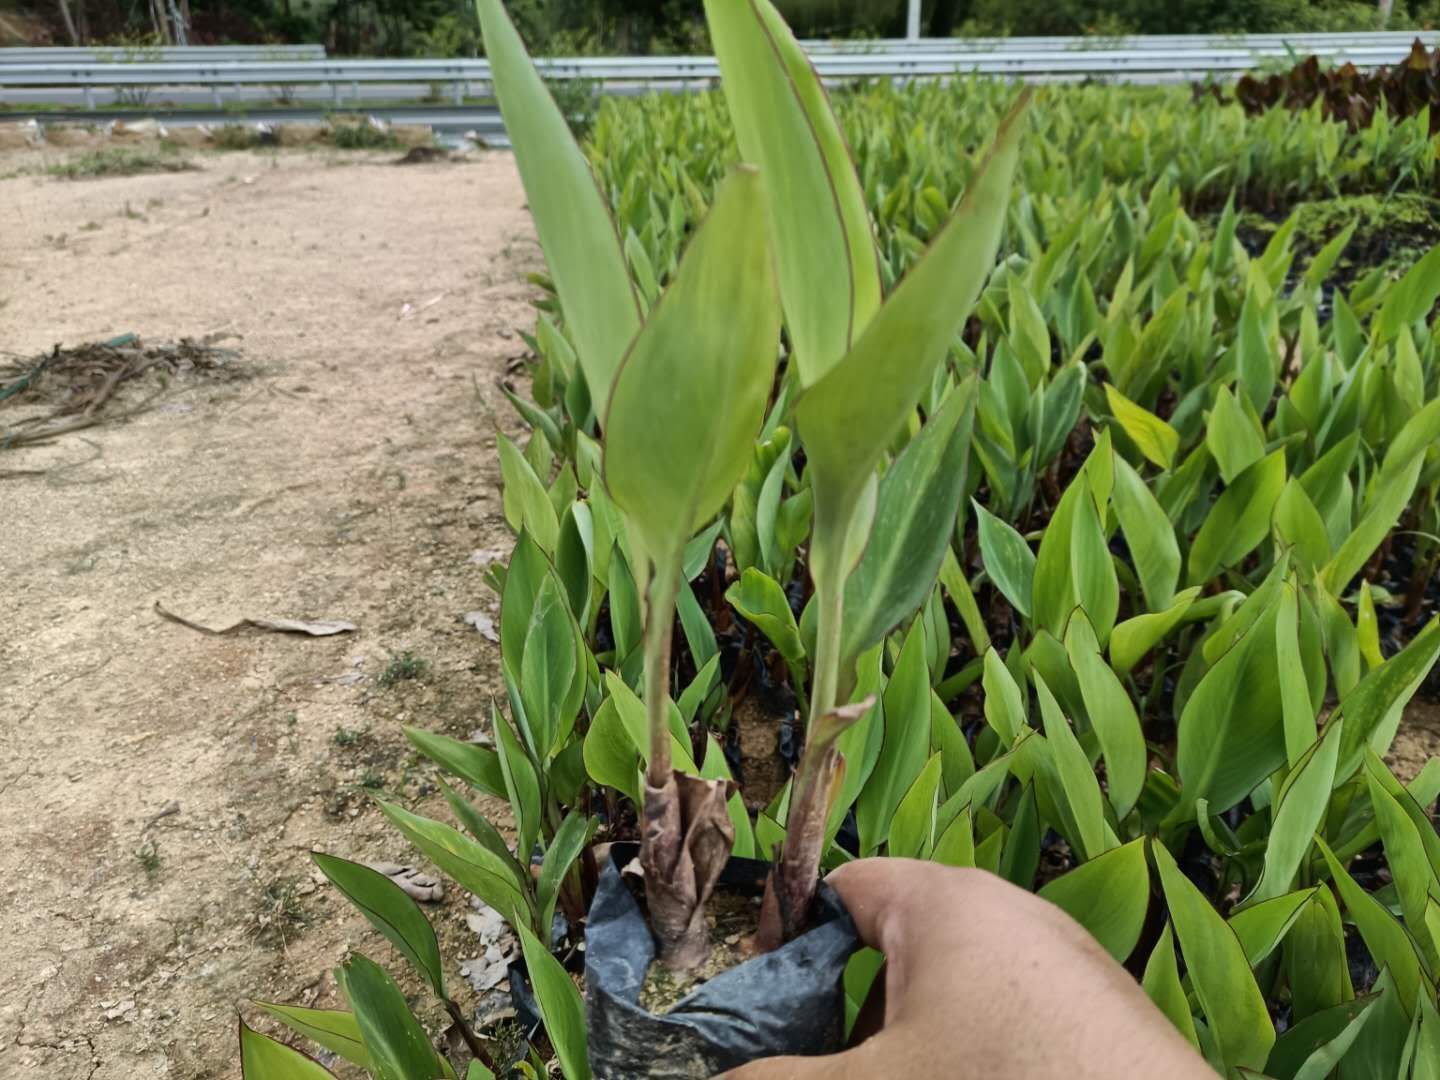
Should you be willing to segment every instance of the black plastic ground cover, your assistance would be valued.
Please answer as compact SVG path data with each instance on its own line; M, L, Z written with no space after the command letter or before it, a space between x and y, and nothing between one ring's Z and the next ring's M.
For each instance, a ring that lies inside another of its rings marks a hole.
M853 923L834 891L821 884L815 924L809 931L775 951L749 960L703 983L665 1015L651 1014L637 1003L655 949L653 938L639 905L619 871L635 854L634 845L616 845L602 872L589 916L586 934L586 1007L591 1064L596 1080L701 1080L760 1058L781 1055L813 1055L837 1051L842 1045L844 1008L842 977L846 964L860 944ZM718 886L759 895L770 864L749 859L731 859Z

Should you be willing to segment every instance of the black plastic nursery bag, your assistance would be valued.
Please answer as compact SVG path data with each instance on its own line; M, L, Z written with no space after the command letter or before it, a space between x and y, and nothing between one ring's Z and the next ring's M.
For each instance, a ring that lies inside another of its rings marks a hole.
M842 1045L844 1008L842 974L859 943L855 927L833 890L821 883L814 927L776 951L753 958L703 983L663 1016L642 1009L637 1001L656 948L642 910L622 878L619 867L633 855L628 844L613 851L602 872L587 924L585 981L590 1059L596 1080L702 1080L757 1059L778 1055L812 1055L837 1051ZM739 887L757 892L769 870L769 863L732 858L716 890Z

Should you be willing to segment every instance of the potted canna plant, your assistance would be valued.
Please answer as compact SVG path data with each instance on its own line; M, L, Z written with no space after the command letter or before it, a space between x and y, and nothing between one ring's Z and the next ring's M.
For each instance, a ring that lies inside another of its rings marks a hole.
M626 558L643 608L645 737L638 872L643 887L644 919L613 858L603 867L587 928L586 975L591 1062L599 1075L707 1075L768 1054L833 1050L841 1035L839 977L856 941L833 897L815 901L845 729L868 712L871 701L851 702L855 660L920 603L938 571L945 532L920 537L923 570L903 584L886 575L885 559L906 542L873 544L873 570L847 604L846 583L872 540L879 459L909 417L973 304L995 256L1015 165L1024 97L1006 119L964 199L921 263L883 299L876 252L860 187L823 89L791 33L768 0L706 4L744 165L723 181L662 296L643 314L609 210L498 0L478 4L497 91L578 364L598 421L603 488L622 522ZM782 313L792 346L788 369L814 490L815 530L808 553L818 613L805 749L793 787L782 854L767 880L749 964L765 970L718 977L658 1017L639 1004L651 952L663 977L685 977L713 959L705 908L732 857L731 782L676 768L672 748L689 740L673 723L669 682L676 599L687 543L728 501L747 468L774 390ZM970 383L931 419L922 448L965 447L974 395ZM952 519L963 481L963 457L950 456L939 517ZM664 1062L654 1060L657 1040L667 1048Z

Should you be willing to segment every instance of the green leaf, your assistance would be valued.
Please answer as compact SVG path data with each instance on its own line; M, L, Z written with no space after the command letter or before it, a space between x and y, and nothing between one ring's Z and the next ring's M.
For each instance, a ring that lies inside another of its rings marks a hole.
M972 377L960 382L887 471L879 483L874 528L862 558L845 583L843 656L856 657L888 634L922 603L933 587L956 522L966 483L978 380Z
M1054 774L1059 790L1051 793L1057 804L1068 808L1075 834L1066 836L1082 860L1093 859L1115 845L1115 838L1105 822L1102 795L1090 762L1044 679L1038 671L1032 671Z
M1240 940L1203 894L1182 873L1167 849L1157 842L1152 848L1165 896L1194 989L1225 1068L1263 1069L1276 1036L1262 993L1256 983Z
M434 1080L443 1076L444 1072L424 1030L411 1012L400 989L387 972L364 956L356 952L335 974L342 991L349 1002L370 1059L370 1070L377 1080Z
M787 598L780 584L757 568L752 567L745 570L738 581L732 583L725 595L727 600L743 617L761 630L785 660L793 664L803 663L805 651L795 619Z
M1138 473L1117 454L1114 458L1114 481L1112 503L1131 554L1147 605L1153 613L1163 611L1172 604L1181 569L1181 557L1173 526L1160 504Z
M542 823L542 802L539 777L532 762L503 718L492 706L492 723L506 784L508 798L518 834L517 851L527 856L540 834Z
M503 433L497 433L496 440L500 459L504 489L504 508L507 521L517 534L523 530L530 535L544 552L551 555L555 550L559 535L559 520L544 484L520 451Z
M1083 611L1077 611L1071 618L1065 638L1066 651L1079 684L1085 707L1104 756L1109 798L1118 819L1123 819L1135 805L1146 779L1148 752L1138 714L1123 684L1101 657L1093 629Z
M640 645L643 635L643 625L640 600L633 574L620 547L618 543L612 548L608 574L609 616L615 648L615 660L617 667Z
M561 965L527 927L516 926L527 969L548 1036L559 1060L566 1080L591 1080L583 1003L578 990Z
M529 889L532 883L528 862L523 867L512 851L509 844L494 826L470 803L442 781L440 786L447 803L465 830L491 852L496 855L509 871L512 879L522 891Z
M1035 569L1035 556L1022 536L1008 524L991 514L977 502L972 501L976 514L980 547L986 571L995 585L1015 609L1027 619L1031 613L1032 582Z
M1227 387L1221 386L1217 392L1215 404L1208 420L1205 437L1207 446L1220 469L1221 477L1226 485L1232 484L1238 475L1264 456L1264 435Z
M1258 414L1268 406L1274 389L1278 372L1277 360L1264 324L1259 291L1255 288L1252 274L1251 286L1245 293L1233 351L1235 371L1250 403Z
M550 927L558 895L569 871L593 835L595 821L572 809L564 819L545 852L537 887L537 899L540 910L539 927Z
M1279 1037L1267 1063L1267 1072L1278 1080L1325 1080L1333 1075L1335 1069L1372 1016L1371 1008L1381 997L1377 994L1371 994L1331 1008L1302 1020Z
M1196 799L1208 798L1213 813L1220 814L1234 806L1285 761L1285 746L1276 670L1275 625L1278 603L1273 601L1265 606L1235 644L1205 673L1185 703L1178 723L1176 764L1184 793L1175 818L1191 816Z
M545 257L594 402L605 401L622 356L641 326L641 310L606 201L568 127L567 121L545 88L499 0L478 0L477 7L492 79Z
M343 1010L321 1010L261 1001L254 1003L283 1022L293 1030L303 1035L344 1059L364 1069L369 1067L370 1062L353 1013Z
M1339 1004L1351 995L1345 937L1338 908L1329 890L1321 888L1316 894L1316 900L1301 907L1286 937L1284 955L1287 976L1291 991L1293 1014L1297 1021Z
M241 1054L241 1069L243 1080L334 1080L333 1074L300 1052L249 1028L242 1020L239 1024L239 1038Z
M622 792L638 805L642 802L639 767L640 756L621 718L613 697L607 697L597 711L585 736L583 754L587 774L597 783Z
M941 755L937 753L932 755L920 773L898 804L891 821L888 842L888 854L896 857L925 858L933 845L938 792L941 775Z
M1404 707L1428 675L1440 653L1440 616L1431 620L1404 649L1370 672L1342 699L1336 715L1345 717L1345 729L1341 744L1337 780L1344 782L1360 767L1366 744L1382 754L1387 752L1396 732Z
M743 160L757 164L766 178L767 207L787 322L802 386L812 385L841 359L880 305L880 277L865 199L840 130L815 71L770 0L707 0L705 6L711 38L722 74L722 84Z
M1013 746L1026 724L1027 714L1023 690L996 651L992 648L985 653L982 683L984 694L984 711L987 722L1000 737L1002 744L1007 747Z
M1157 613L1140 615L1118 624L1112 633L1109 645L1111 666L1117 675L1124 675L1132 669L1182 621L1200 593L1200 587L1196 586L1177 593L1169 607ZM1117 493L1120 486L1117 478Z
M1430 969L1440 972L1440 950L1427 922L1427 908L1434 897L1440 897L1440 881L1429 858L1417 824L1387 788L1399 786L1382 761L1371 752L1366 759L1366 781L1388 864L1393 878L1405 923L1411 935L1417 941ZM1426 818L1424 827L1434 836L1434 826Z
M575 717L565 715L565 704L578 676L576 633L563 588L554 574L546 574L537 595L526 636L519 676L519 691L524 704L524 718L532 750L539 761L547 761L569 735Z
M1422 993L1419 998L1419 1011L1420 1020L1417 1039L1412 1080L1440 1080L1440 1014L1437 1010L1433 997Z
M1376 964L1390 971L1402 1003L1412 1002L1426 983L1417 950L1404 929L1388 910L1355 882L1321 838L1317 837L1316 842L1325 860L1338 893ZM1426 986L1426 990L1433 995L1433 987Z
M1325 565L1332 554L1324 522L1314 504L1306 493L1302 481L1292 477L1286 484L1275 507L1274 526L1277 535L1283 543L1291 547L1299 558L1299 564L1308 572Z
M1227 922L1240 940L1252 969L1258 967L1278 946L1309 904L1317 903L1316 889L1312 888L1285 894L1247 907L1232 914Z
M761 205L761 183L755 170L740 169L721 183L710 211L693 238L671 282L641 330L617 374L605 418L604 474L609 495L641 535L653 559L677 559L696 528L720 510L747 468L772 388L781 318Z
M1057 638L1062 637L1065 625L1076 605L1085 609L1102 644L1108 641L1118 610L1119 594L1118 581L1101 522L1094 491L1092 466L1111 456L1108 449L1098 447L1070 483L1061 498L1042 537L1031 591L1035 621Z
M916 620L907 635L883 698L883 743L874 768L856 803L856 811L862 855L874 852L885 839L896 808L924 767L929 753L931 720L930 705L930 681L922 621Z
M1217 570L1237 563L1258 545L1269 532L1272 511L1283 489L1286 478L1284 452L1281 448L1245 469L1214 503L1192 545L1189 558L1190 583L1201 585L1207 583Z
M1180 444L1180 436L1170 424L1132 401L1110 384L1105 383L1105 393L1112 414L1120 426L1148 460L1166 470L1173 468L1174 460Z
M1273 813L1273 822L1266 847L1261 878L1245 902L1246 906L1275 898L1289 891L1302 864L1310 850L1312 839L1323 819L1333 790L1343 722L1328 725L1323 734L1300 759L1282 784Z
M1320 571L1319 580L1322 586L1336 595L1340 595L1395 526L1410 501L1424 464L1424 456L1416 455L1404 469L1390 476L1383 469L1376 479L1374 490L1360 519L1340 545L1334 556Z
M408 740L422 753L444 769L456 775L487 795L498 798L507 798L503 773L497 753L472 743L411 727L405 727L404 732Z
M1138 942L1149 906L1150 885L1144 838L1140 838L1106 852L1058 877L1039 890L1039 896L1054 903L1087 929L1117 962L1124 963Z
M826 556L841 566L842 538L831 534L845 527L880 456L904 424L967 316L994 261L1005 217L1028 94L1023 94L1001 123L989 155L974 174L955 213L869 323L844 358L811 385L795 405L815 492L816 541L837 554ZM805 197L818 200L823 189L811 188ZM722 5L711 1L712 18Z
M1403 329L1427 315L1440 295L1440 247L1436 247L1412 266L1399 281L1386 293L1384 302L1372 325L1372 340L1377 345L1387 344Z
M1190 1043L1198 1049L1199 1044L1190 1007L1179 975L1171 925L1168 921L1147 962L1142 981L1143 988L1152 1001Z
M415 815L398 806L381 801L379 805L384 815L431 860L460 884L497 910L514 926L527 925L531 917L528 902L515 885L505 864L493 853L448 825Z
M321 870L362 913L370 923L386 937L427 980L437 996L445 998L443 967L434 930L413 899L390 878L364 865L313 851L312 858Z

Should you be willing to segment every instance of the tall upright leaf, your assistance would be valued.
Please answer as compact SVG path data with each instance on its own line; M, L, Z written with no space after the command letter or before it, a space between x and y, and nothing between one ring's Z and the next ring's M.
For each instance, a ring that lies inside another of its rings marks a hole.
M500 0L476 0L493 83L539 237L594 402L604 402L623 355L641 325L641 307L625 261L619 237L605 201L565 119L535 69Z
M811 386L839 362L856 341L882 302L879 268L865 200L841 132L816 72L770 0L706 0L705 11L742 159L760 167L767 190L766 212L774 242L781 294L801 385Z

